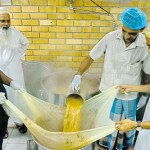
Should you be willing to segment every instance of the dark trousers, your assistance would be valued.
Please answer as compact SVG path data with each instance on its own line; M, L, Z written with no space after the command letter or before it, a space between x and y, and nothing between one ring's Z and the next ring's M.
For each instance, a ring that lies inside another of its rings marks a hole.
M0 150L2 150L3 138L5 135L6 129L7 131L8 118L9 118L5 111L4 110L1 104L0 107ZM7 99L6 91L0 79L0 92L6 93L5 94L5 95Z
M0 137L0 150L2 150L3 138L4 137Z
M7 129L8 120L8 116L4 110L1 104L0 107L0 137L4 137L5 135L5 133Z

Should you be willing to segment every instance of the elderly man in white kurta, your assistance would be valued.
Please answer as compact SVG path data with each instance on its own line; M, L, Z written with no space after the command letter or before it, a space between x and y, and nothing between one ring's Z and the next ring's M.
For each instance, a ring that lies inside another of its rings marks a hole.
M25 54L25 52L29 44L29 42L27 38L19 31L12 27L10 27L10 18L9 11L8 9L4 7L0 7L0 68L5 74L11 78L23 88L25 88L23 72L22 68L21 61ZM10 99L14 105L17 101L17 100L9 87L6 87L9 101ZM22 122L18 119L15 120L15 121L18 128L21 133L23 133L27 131ZM13 87L13 81L11 86Z
M146 15L140 9L133 7L126 9L121 15L121 20L123 25L121 30L114 31L109 33L102 38L90 52L89 56L84 60L79 69L72 82L72 90L78 90L81 80L82 75L89 67L93 62L104 55L105 55L103 72L102 74L101 81L99 89L103 92L104 91L112 86L121 84L125 83L132 84L141 84L141 72L142 68L145 73L150 74L149 63L150 65L150 59L149 55L147 51L147 47L145 37L140 32L145 28L146 24ZM136 119L137 94L138 93L131 93L127 95L119 93L114 101L110 114L110 119L116 122L125 118L128 118L132 120ZM106 149L113 150L115 149L122 150L123 147L130 148L133 144L134 137L135 131L131 131L126 133L116 132L99 141L99 144L102 146L101 149Z

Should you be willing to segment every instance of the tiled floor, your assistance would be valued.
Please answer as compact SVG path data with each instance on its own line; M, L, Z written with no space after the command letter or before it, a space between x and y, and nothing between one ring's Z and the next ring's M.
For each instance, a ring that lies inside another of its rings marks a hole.
M7 139L4 139L3 148L3 150L27 150L27 142L30 138L31 139L30 133L28 132L24 134L19 133L19 132L17 128L14 127L16 126L12 123L11 119L9 122L8 129L9 135Z
M27 148L27 141L29 140L30 136L29 132L28 132L25 134L20 134L18 130L19 129L13 128L8 128L9 133L9 137L8 138L4 140L3 146L3 150L26 150Z

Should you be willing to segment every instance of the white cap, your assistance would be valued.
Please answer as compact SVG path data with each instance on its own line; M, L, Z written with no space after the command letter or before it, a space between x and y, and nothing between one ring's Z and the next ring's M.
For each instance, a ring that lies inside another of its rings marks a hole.
M150 38L150 22L149 22L144 32L146 37L149 38Z
M0 14L5 14L5 13L9 14L9 9L5 7L0 7Z

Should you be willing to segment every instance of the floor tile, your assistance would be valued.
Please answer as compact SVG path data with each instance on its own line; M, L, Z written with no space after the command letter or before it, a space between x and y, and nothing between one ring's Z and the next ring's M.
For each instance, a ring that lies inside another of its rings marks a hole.
M6 144L6 148L5 146L4 150L26 150L27 144Z
M30 136L29 132L28 132L24 134L19 133L18 129L16 128L14 128L11 134L8 139L8 143L11 144L17 143L15 144L19 143L17 144L22 143L27 143L27 139L28 140Z
M8 128L9 135L7 139L4 139L3 146L3 150L27 150L27 141L32 138L31 137L31 136L29 132L28 132L24 134L19 133L18 129L13 127L14 128Z

